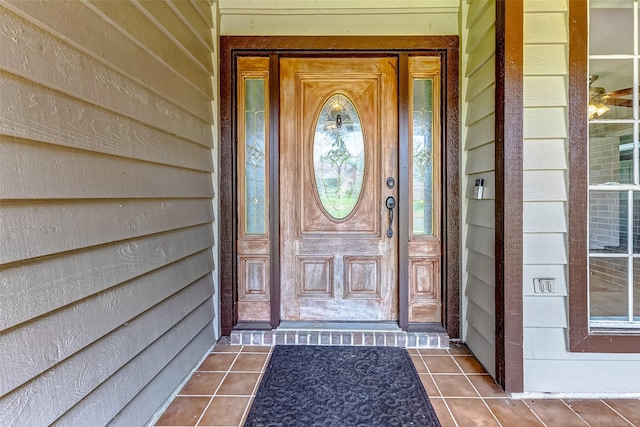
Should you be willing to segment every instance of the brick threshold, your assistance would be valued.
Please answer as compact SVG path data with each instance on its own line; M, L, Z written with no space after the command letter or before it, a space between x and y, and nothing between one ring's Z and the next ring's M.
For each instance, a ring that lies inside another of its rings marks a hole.
M271 346L276 345L301 345L366 346L391 346L409 348L449 349L449 335L445 332L372 331L352 330L307 330L275 329L273 330L233 330L230 335L230 344L241 345Z

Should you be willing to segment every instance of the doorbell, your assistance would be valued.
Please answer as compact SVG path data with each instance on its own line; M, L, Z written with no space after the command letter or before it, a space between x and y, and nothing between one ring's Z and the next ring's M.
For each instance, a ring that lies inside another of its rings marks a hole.
M476 179L475 181L474 198L477 199L481 199L483 198L484 180L485 179Z

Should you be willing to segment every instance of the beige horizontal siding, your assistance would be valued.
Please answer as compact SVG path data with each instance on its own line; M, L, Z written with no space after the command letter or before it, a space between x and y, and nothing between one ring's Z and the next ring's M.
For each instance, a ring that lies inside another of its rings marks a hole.
M568 57L566 44L548 44L544 45L530 44L523 45L523 52L524 56L523 60L525 77L533 75L566 75L568 64Z
M98 156L90 152L36 143L32 141L1 139L4 143L0 145L0 155L9 165L1 170L1 179L7 183L16 182L15 186L3 185L0 189L0 196L4 199L66 199L173 198L187 197L194 198L211 198L213 194L210 173L137 161L129 158L102 155Z
M474 276L470 275L468 279L468 285L466 288L466 296L472 300L475 305L489 316L494 317L495 315L495 296L494 298L495 290L487 288L491 286ZM493 337L487 337L489 341L493 341Z
M524 12L542 12L567 11L567 0L527 0L524 4Z
M527 202L523 208L523 225L525 233L546 232L550 232L567 233L567 226L565 204L561 202Z
M4 394L35 377L120 326L207 274L207 270L211 271L212 262L206 251L200 254L127 282L115 288L78 302L48 315L40 317L3 333L0 337L0 345L7 350L20 348L27 336L30 344L20 352L15 351L3 356L5 364L0 370L0 393ZM77 325L88 325L84 329Z
M150 52L146 47L135 41L117 26L96 12L95 8L83 2L68 0L55 1L55 8L46 0L23 1L19 0L3 0L3 6L65 42L81 51L83 57L88 56L101 62L106 66L158 94L170 103L175 104L192 113L206 122L211 122L212 114L211 97L197 88L195 84L170 67L165 59ZM54 63L67 62L67 56L61 56ZM90 76L79 77L83 83ZM79 72L76 66L74 74Z
M495 112L492 111L490 114L475 122L468 125L466 129L465 144L465 149L469 150L495 141Z
M567 223L572 218L567 218L568 168L567 151L571 141L567 141L568 69L567 52L568 0L525 0L524 91L525 99L524 122L524 163L523 194L524 198L523 283L524 356L525 392L562 393L593 393L600 394L637 392L637 376L629 374L638 371L640 362L638 355L602 353L577 353L568 351L567 341L568 315L567 304L568 260ZM554 278L557 292L553 293L538 293L534 288L534 278Z
M211 346L212 336L210 317L214 314L209 303L198 307L187 317L150 345L94 390L82 401L62 416L54 425L73 426L90 424L107 425L114 417L128 419L131 415L121 414L132 402L143 402L147 405L134 415L143 422L130 423L126 425L143 425L164 401L166 397L184 377L184 372L191 370ZM149 388L158 392L151 397L146 392ZM187 358L188 363L181 359ZM130 381L133 377L137 381ZM118 394L112 391L119 390Z
M128 117L123 117L104 110L101 106L94 106L61 95L55 91L44 89L37 85L7 74L0 73L0 83L3 87L3 103L7 108L0 124L7 135L58 145L177 166L194 168L200 170L211 171L211 162L206 159L207 147L179 138L160 130L133 121ZM38 97L35 102L29 97ZM137 145L130 145L133 139Z
M473 98L489 87L495 86L495 56L491 55L489 59L481 64L477 69L473 70L473 74L474 78L469 80L465 90L465 97L470 99Z
M568 106L567 92L568 90L564 76L527 76L523 78L523 101L525 107L545 107Z
M137 1L133 0L133 5L149 19L155 23L157 28L162 32L165 37L159 36L157 40L166 42L166 38L176 43L172 44L184 51L190 59L203 67L207 70L209 74L213 72L213 64L211 52L212 47L210 43L210 38L208 36L209 42L202 38L199 30L204 30L203 33L211 28L203 21L202 16L194 16L193 14L198 12L187 2L178 2L178 4L183 3L192 10L191 14L193 19L189 22L179 9L173 4L155 1ZM134 24L138 26L138 21L134 20ZM180 19L175 19L177 15Z
M554 43L566 43L568 40L568 32L566 24L566 14L562 12L545 11L545 13L525 13L524 18L524 37L527 43L531 44Z
M462 39L464 57L462 71L463 77L463 135L465 148L463 170L464 194L466 201L463 206L464 223L463 228L465 246L463 279L464 287L463 315L466 323L464 340L480 361L490 372L495 373L495 159L495 1L468 0L463 3L463 26L466 30L466 37ZM476 179L483 179L485 187L482 201L475 199L474 192Z
M39 376L13 392L4 396L0 403L0 413L16 415L12 419L13 425L45 425L51 423L61 416L81 398L85 398L94 388L98 386L179 322L183 333L187 334L200 330L211 315L211 304L202 305L200 309L192 310L211 298L211 292L206 281L199 285L193 284L194 289L189 289L159 304L153 309L133 318L125 325L116 329L91 345L66 358L48 371L46 376ZM59 393L60 387L68 387L69 382L73 382L74 388L72 393ZM191 318L199 319L199 329L188 327ZM67 336L68 341L76 340L78 337ZM102 360L101 364L95 364L95 359Z
M106 63L85 53L80 48L59 39L51 37L45 30L7 9L0 9L0 40L3 56L0 66L7 74L23 77L28 80L17 80L19 84L29 84L38 83L51 90L68 94L71 98L83 101L94 109L108 110L121 116L104 116L108 119L122 121L126 117L162 130L168 133L205 146L211 146L211 127L206 120L203 120L172 102L161 93L154 91L121 72L114 69L112 64ZM50 72L51 63L61 72ZM54 100L54 102L73 102L67 99ZM24 39L33 41L30 43L20 43ZM9 93L3 89L3 96ZM135 126L136 122L128 125ZM85 72L77 73L81 69Z
M471 348L474 348L473 354L481 363L484 366L485 370L495 377L495 339L493 335L490 339L488 339L474 327L474 324L469 323L467 330L467 335L464 342Z
M5 269L0 277L0 329L6 329L42 315L54 310L136 278L204 250L210 247L212 239L211 227L207 224L184 229L180 229L88 248L67 253L58 253L29 262L17 263Z
M458 35L459 2L455 0L370 0L358 2L345 2L340 0L310 1L248 0L220 0L220 35L254 35L258 36L271 35L315 35L322 36L331 35L354 36L379 35Z
M472 150L469 150L467 164L465 170L466 174L475 174L483 172L493 172L495 169L495 144L494 142L478 147Z
M565 170L567 167L567 157L564 139L526 139L523 145L523 166L524 170Z
M23 260L125 240L211 222L212 218L210 205L199 199L144 200L132 199L123 199L118 201L102 200L91 202L85 200L72 202L8 203L2 207L3 217L2 230L5 237L2 241L1 262L8 263ZM98 228L95 224L104 224ZM129 244L138 245L134 241Z
M137 372L144 372L147 379L151 378L147 385L114 417L110 420L109 413L101 414L103 420L109 420L108 426L119 426L126 427L143 425L149 417L164 401L163 397L173 391L172 385L180 382L183 378L182 373L189 370L201 360L196 357L209 349L211 341L214 337L214 329L211 323L207 323L200 333L194 338L154 376L154 372L148 369L147 360L162 357L167 360L174 355L148 353L135 364L127 365L127 371L122 373L122 379ZM85 416L77 422L71 415L68 423L66 419L62 420L59 425L71 427L91 421L96 418ZM93 407L103 411L104 405L101 404L101 396L97 396L93 401ZM132 395L138 390L130 390L128 395L118 396L123 402L128 396ZM177 332L172 338L185 338ZM114 380L112 385L117 387L118 383ZM181 340L177 348L186 340ZM93 411L84 411L84 415ZM153 349L157 352L162 350Z
M468 234L468 238L466 242L466 247L480 254L490 257L495 257L495 230L491 228L475 226L476 225L469 225Z
M592 395L618 395L625 393L637 397L638 379L636 373L640 371L640 360L615 360L617 355L612 354L611 359L605 358L598 360L566 360L539 360L525 359L524 371L532 373L545 373L528 377L527 383L528 391L532 392L553 393L565 393L569 390L574 390L574 393L588 393Z
M91 1L1 1L0 6L0 171L0 391L0 425L105 425L112 420L139 426L147 422L214 342L214 236L213 85L214 69L211 9L207 2Z

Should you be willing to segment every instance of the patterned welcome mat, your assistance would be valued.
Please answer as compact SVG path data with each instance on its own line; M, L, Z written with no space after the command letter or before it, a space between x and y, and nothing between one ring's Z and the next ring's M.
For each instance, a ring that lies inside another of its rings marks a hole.
M292 346L276 346L274 350L244 426L306 426L368 426L441 426L406 349L394 347L293 346Z

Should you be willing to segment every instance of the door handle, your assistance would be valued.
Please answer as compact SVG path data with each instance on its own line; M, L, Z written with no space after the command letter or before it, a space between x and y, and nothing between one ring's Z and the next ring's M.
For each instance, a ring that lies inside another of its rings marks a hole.
M391 238L393 235L393 231L392 227L393 223L393 209L395 208L396 204L394 197L390 196L386 199L386 200L385 204L387 209L389 210L389 227L387 231L387 237Z

